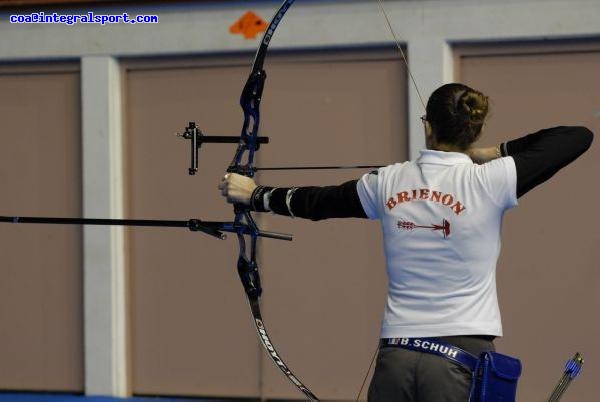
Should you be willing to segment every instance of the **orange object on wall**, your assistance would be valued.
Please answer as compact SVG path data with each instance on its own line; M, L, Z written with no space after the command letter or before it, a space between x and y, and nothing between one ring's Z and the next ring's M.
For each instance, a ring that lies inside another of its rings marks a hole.
M232 25L230 26L229 31L233 34L243 34L245 39L255 39L258 33L264 32L269 24L252 11L248 11L237 21Z

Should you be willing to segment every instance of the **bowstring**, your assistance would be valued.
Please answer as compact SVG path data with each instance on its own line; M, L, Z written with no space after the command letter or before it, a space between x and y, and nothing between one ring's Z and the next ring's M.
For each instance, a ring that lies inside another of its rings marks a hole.
M377 0L377 3L382 14L386 22L388 28L395 42L395 44L400 53L406 67L409 76L415 89L424 110L426 110L426 106L415 79L409 66L409 64L404 51L403 50L399 40L393 28L387 12L385 11L384 4L383 0Z
M426 110L426 106L416 81L413 75L404 51L403 50L399 40L392 26L388 15L385 9L383 0L376 0L380 11L386 22L386 24L394 40L396 48L397 48L406 67L408 74L417 94L423 109ZM379 351L379 339L377 345L377 346L371 360L367 371L364 377L355 402L359 402L359 400L369 375L371 371L377 355Z
M364 377L355 402L359 402L359 400L365 385L370 372L374 363L375 359L378 354L380 345L379 339L378 338L377 346L374 353L372 357L367 371L365 377Z

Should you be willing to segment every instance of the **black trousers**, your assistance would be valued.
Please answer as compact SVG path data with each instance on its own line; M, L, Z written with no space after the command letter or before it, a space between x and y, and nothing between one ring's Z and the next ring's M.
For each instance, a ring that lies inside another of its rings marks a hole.
M397 347L391 346L381 348L378 355L375 371L368 391L368 402L468 402L471 383L471 374L469 370L442 357L422 352L411 351ZM467 336L439 337L443 341L467 351L477 356L482 352L495 350L492 337Z

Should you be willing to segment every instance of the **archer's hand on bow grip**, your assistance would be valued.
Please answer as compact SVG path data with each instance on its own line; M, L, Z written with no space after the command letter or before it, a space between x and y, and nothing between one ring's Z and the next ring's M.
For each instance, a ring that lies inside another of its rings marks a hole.
M250 205L252 194L255 189L256 189L257 185L253 179L245 176L234 173L227 173L222 179L218 186L222 196L226 197L228 203L235 204L241 204L246 206Z

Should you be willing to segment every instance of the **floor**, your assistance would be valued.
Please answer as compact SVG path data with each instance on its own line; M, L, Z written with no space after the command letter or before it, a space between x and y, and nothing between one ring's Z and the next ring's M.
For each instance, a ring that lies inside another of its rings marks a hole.
M87 396L70 394L52 393L16 393L0 392L0 402L83 402L217 402L217 400L211 399L184 398L162 397L143 397L121 398L94 396ZM230 399L226 402L235 402ZM243 400L247 402L250 400Z

